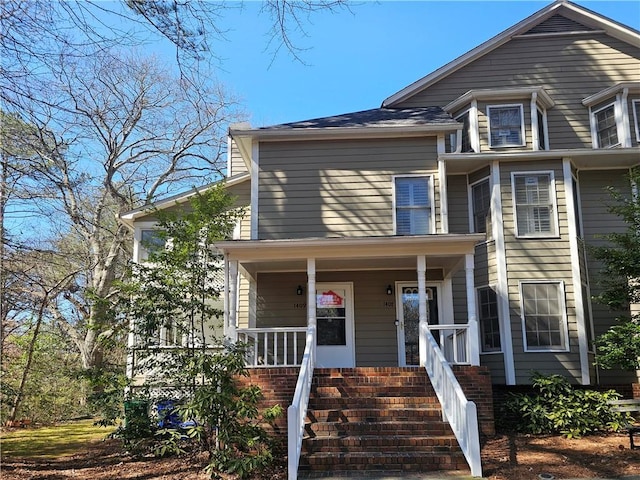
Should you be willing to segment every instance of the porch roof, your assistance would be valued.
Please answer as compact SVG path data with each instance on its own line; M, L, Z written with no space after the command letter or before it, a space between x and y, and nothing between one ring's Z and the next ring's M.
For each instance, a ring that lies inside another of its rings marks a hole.
M261 271L305 271L307 258L315 258L318 270L404 269L416 269L416 256L426 255L429 268L441 268L448 272L460 264L462 255L473 253L476 245L486 239L485 234L435 234L433 235L332 238L316 238L269 240L239 240L220 242L215 245L230 260L238 261L246 271L252 274Z

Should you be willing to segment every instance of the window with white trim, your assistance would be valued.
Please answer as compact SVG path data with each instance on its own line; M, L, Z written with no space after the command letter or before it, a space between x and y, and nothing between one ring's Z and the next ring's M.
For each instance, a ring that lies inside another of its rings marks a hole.
M636 139L639 143L640 141L640 99L634 99L632 102L632 106L634 117L634 122Z
M608 148L619 145L618 130L615 111L615 104L612 103L592 112L593 117L596 139L598 148Z
M564 295L564 287L562 282L522 282L520 286L521 300L521 313L525 342L525 351L564 350L568 350L568 336Z
M487 115L489 123L489 144L491 148L502 147L516 147L525 145L525 135L523 111L523 107L520 103L513 105L499 105L487 107Z
M529 237L552 236L556 235L556 224L554 214L555 196L552 191L554 183L552 172L535 172L531 173L512 173L512 184L516 223L517 237Z
M478 308L481 339L481 347L483 353L491 353L501 351L500 327L499 322L497 298L496 292L491 287L485 287L477 289L478 301Z
M472 152L474 151L471 144L471 138L469 110L464 113L456 118L457 121L462 123L461 148L461 152L464 153Z
M487 233L487 222L490 217L490 208L491 194L489 178L488 178L471 185L472 215L472 221L473 233Z
M159 234L159 229L141 229L140 232L138 254L138 261L144 261L148 259L150 253L157 252L166 247L166 240Z
M429 188L429 177L425 176L417 176L413 177L395 177L395 223L397 235L411 235L426 234L430 233L431 217L431 212Z
M537 109L537 122L538 138L539 150L547 150L547 145L544 124L545 120L543 112L539 109Z

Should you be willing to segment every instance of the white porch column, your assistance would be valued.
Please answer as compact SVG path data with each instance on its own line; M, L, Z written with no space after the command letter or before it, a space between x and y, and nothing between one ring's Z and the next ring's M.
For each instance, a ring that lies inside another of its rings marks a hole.
M471 364L475 366L480 365L479 344L479 330L478 326L476 300L474 277L474 254L465 254L465 261L466 284L467 300L468 319L469 329L469 337L468 341L469 347L469 360Z
M308 281L307 285L308 297L307 303L308 317L308 327L317 327L316 310L316 265L315 258L307 258L307 271ZM317 358L315 353L316 345L313 345L313 358ZM316 334L313 338L317 338Z
M419 350L420 366L425 366L427 348L426 339L422 333L425 331L428 324L426 286L426 257L423 255L417 257L417 267L419 303Z
M228 263L228 275L226 284L227 292L227 304L228 308L224 310L228 317L228 320L225 325L226 329L225 334L231 341L236 342L237 340L236 328L237 324L237 303L238 293L237 289L238 283L238 260L230 260Z

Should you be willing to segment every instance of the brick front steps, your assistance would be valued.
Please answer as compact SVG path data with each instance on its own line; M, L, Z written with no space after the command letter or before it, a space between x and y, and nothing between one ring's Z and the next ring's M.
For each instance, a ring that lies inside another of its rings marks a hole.
M416 368L386 368L315 369L305 435L300 462L300 472L390 471L409 472L422 472L444 470L469 470L449 425L443 422L440 408L424 369Z

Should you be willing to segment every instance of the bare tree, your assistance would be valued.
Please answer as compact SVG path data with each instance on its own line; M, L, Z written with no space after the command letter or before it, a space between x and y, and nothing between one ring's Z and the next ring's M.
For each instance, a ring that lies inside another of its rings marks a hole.
M225 126L238 117L234 103L227 99L223 90L214 84L197 83L196 79L170 75L165 68L152 58L124 54L118 51L105 51L86 58L62 59L49 81L49 107L43 108L41 103L24 102L23 107L30 124L40 125L40 132L56 132L53 141L43 133L35 158L30 159L30 175L23 187L31 193L33 214L44 220L58 239L51 247L67 260L69 270L79 272L75 277L76 291L61 292L64 302L55 303L52 307L59 324L78 347L84 368L100 366L102 362L101 340L113 335L114 319L109 310L110 301L117 292L114 285L128 256L129 231L115 219L121 213L151 201L157 196L222 177Z

